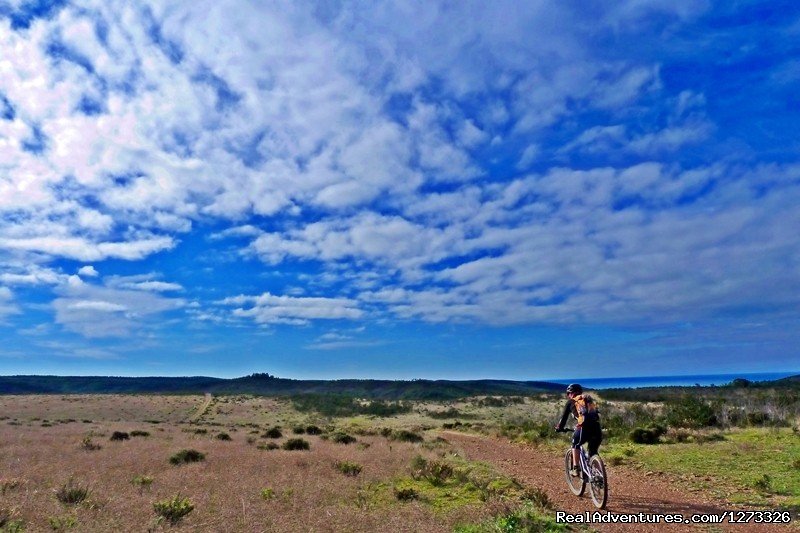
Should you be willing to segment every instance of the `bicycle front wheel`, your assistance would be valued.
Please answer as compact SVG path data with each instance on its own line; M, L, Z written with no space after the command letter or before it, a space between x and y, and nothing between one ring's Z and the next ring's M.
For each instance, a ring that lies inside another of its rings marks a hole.
M608 483L606 471L603 461L599 455L595 455L590 458L589 465L589 470L592 476L589 482L590 486L590 493L595 507L602 509L606 506L608 495Z
M573 477L571 472L573 465L573 456L572 449L568 449L565 456L565 475L567 483L572 493L578 496L583 495L586 487L586 483L583 478L583 474L580 470L580 466L578 465L579 474L577 477Z

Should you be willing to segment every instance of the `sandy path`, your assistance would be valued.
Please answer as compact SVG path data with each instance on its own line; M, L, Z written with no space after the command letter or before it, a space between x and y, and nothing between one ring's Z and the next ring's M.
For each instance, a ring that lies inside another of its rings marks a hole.
M541 488L546 492L556 508L571 513L595 512L589 493L580 498L573 495L566 485L563 470L563 456L532 447L490 437L453 432L442 432L442 436L464 453L468 459L489 462L501 471L528 486ZM736 508L703 498L702 494L689 492L676 486L658 475L648 475L629 467L607 467L609 479L609 499L606 510L611 513L680 513L687 516L697 513L722 513ZM799 532L799 527L770 524L721 524L713 526L703 526L664 524L591 524L597 530L621 532L660 531L744 531ZM798 518L794 515L793 520L797 523Z

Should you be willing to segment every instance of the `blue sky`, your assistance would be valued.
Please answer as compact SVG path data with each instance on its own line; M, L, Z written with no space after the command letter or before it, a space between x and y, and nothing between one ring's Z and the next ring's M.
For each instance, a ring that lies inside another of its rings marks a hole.
M0 0L0 374L210 375L231 377L259 371L292 378L489 378L532 379L800 370L800 11L798 2L624 0L617 2L136 2L59 2Z

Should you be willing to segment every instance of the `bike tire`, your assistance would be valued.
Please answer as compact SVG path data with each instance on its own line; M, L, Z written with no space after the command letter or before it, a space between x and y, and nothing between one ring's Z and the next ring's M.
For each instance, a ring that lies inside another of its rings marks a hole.
M565 456L565 475L568 486L573 494L577 496L580 496L584 494L586 488L586 484L582 473L577 477L572 477L571 470L573 463L572 449L568 449Z
M608 497L608 480L604 463L602 459L599 455L595 455L590 458L589 465L589 470L592 474L592 478L589 483L590 495L595 506L599 509L604 509L606 505Z

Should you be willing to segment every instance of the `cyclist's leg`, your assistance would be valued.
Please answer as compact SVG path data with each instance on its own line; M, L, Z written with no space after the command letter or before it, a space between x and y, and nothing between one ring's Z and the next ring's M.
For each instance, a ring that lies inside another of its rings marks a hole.
M581 444L588 443L588 451L589 457L597 454L602 440L602 431L599 423L594 423L592 424L584 425L585 430Z
M575 476L579 475L580 469L580 447L583 443L582 441L583 435L583 431L582 427L580 427L575 429L572 438L572 444L573 464L572 475Z

